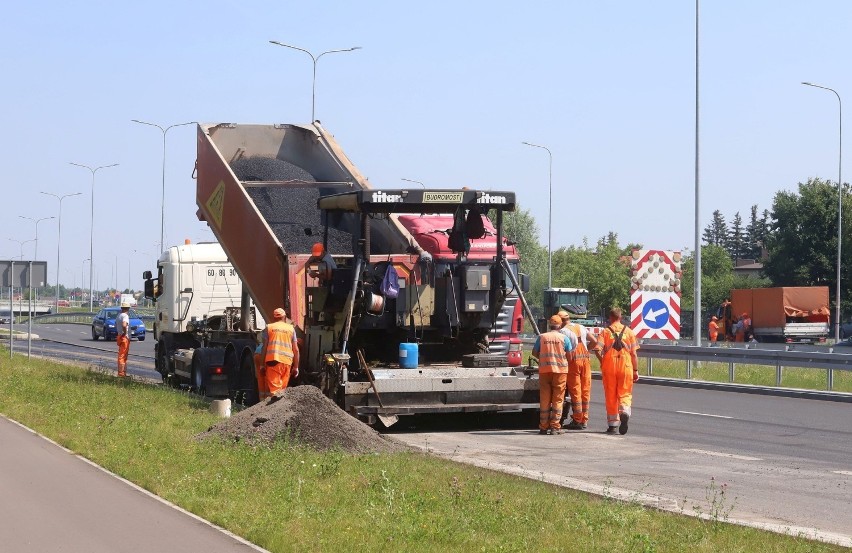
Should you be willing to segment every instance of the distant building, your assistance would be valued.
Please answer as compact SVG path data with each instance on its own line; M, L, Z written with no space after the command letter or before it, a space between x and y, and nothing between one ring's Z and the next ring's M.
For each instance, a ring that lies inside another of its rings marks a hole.
M758 278L762 277L763 263L759 262L754 259L737 259L736 266L732 269L735 275Z

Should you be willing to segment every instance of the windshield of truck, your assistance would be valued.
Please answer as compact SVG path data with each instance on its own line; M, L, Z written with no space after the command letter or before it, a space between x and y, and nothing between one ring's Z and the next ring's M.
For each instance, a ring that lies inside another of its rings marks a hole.
M559 292L557 295L557 301L555 302L558 307L567 306L573 306L581 308L584 313L588 307L588 294L584 292Z

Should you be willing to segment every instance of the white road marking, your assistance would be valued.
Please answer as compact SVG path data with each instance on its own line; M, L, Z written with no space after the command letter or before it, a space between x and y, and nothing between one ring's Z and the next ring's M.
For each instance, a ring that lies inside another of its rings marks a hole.
M731 419L734 417L711 414L702 413L685 411L675 411L676 413L692 415L709 417L727 419Z
M761 461L764 459L753 457L740 455L728 453L711 451L707 450L697 449L683 449L682 451L707 455L712 456L728 458L746 461Z
M852 471L838 470L840 471L832 471L833 473L843 475L852 476Z

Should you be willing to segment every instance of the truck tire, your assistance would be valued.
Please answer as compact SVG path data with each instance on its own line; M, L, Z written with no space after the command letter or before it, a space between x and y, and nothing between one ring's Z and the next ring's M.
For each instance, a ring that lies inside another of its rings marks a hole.
M243 354L240 364L239 379L240 377L240 390L242 390L242 397L240 402L247 406L255 405L259 400L259 395L254 363L253 352L247 351Z
M206 380L204 376L204 372L203 367L205 364L195 356L193 359L191 375L192 373L191 386L194 392L203 397L206 396ZM196 356L200 353L201 352L196 352Z

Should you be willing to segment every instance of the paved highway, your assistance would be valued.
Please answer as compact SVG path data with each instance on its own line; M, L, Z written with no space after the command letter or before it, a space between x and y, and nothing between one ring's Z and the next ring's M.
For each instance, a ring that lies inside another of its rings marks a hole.
M600 381L594 381L589 430L557 436L540 436L535 429L509 428L495 417L490 426L459 428L456 423L423 421L411 428L395 430L394 435L408 443L462 461L598 493L605 493L673 510L710 514L714 495L732 520L797 529L818 529L852 546L852 516L848 513L852 491L852 407L845 403L637 384L635 391L636 405L627 436L604 435L605 421ZM726 490L722 500L721 485Z
M32 341L32 354L57 358L94 365L114 370L116 366L117 346L115 342L106 342L102 339L92 341L90 326L73 324L33 324L33 333L43 339ZM135 376L161 381L160 375L154 369L154 337L149 333L145 341L131 341L128 363L128 373ZM15 341L15 352L26 353L26 340Z

